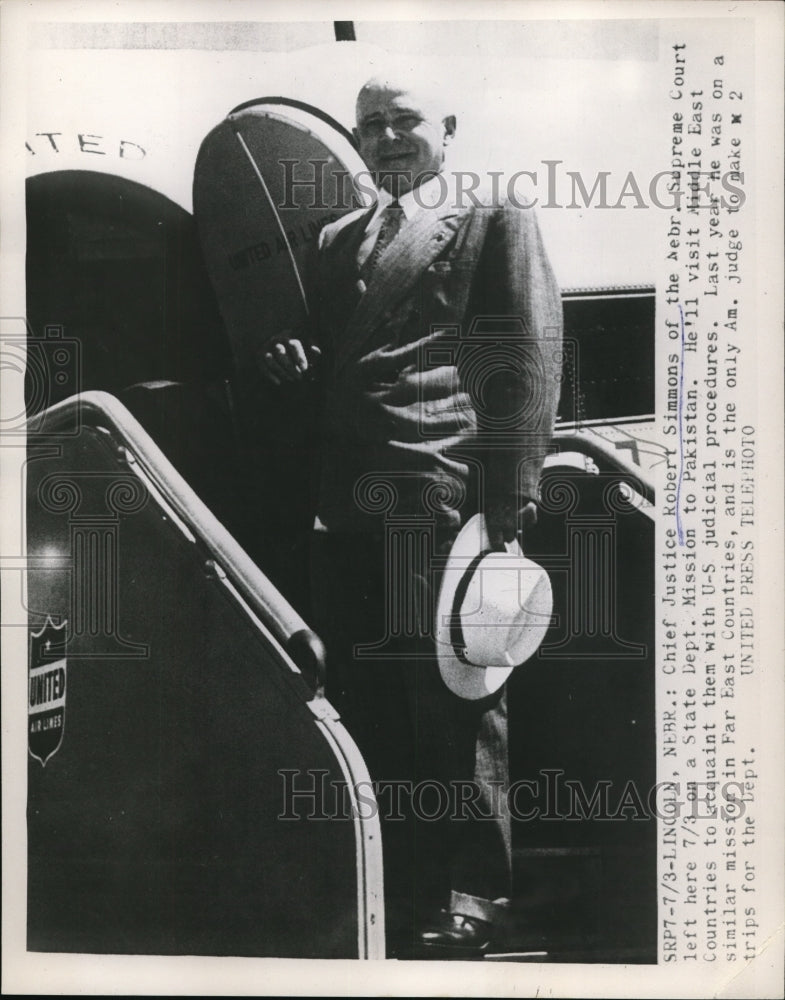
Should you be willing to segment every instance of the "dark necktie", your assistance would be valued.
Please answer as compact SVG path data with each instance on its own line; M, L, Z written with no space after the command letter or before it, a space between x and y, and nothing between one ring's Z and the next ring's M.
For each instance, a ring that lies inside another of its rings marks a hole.
M362 276L367 285L374 272L379 260L389 245L397 235L404 220L404 213L398 201L394 201L382 212L382 221L376 241L372 250L361 269Z

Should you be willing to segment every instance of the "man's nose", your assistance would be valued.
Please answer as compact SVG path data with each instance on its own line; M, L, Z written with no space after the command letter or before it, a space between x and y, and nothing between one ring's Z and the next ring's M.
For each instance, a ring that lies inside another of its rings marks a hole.
M398 137L396 132L391 124L386 124L384 130L382 134L385 139L390 139L394 140Z

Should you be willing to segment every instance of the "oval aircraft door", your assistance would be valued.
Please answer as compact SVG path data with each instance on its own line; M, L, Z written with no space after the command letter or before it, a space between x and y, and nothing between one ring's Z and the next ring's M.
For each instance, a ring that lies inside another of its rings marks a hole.
M265 569L294 603L302 602L305 574L303 537L313 522L312 471L317 452L317 404L315 385L309 380L277 387L263 376L260 359L270 339L289 329L309 339L309 277L318 247L318 235L325 224L368 203L373 185L364 179L360 188L356 177L369 175L346 130L326 114L306 104L277 97L250 102L236 109L204 139L196 162L193 195L195 217L208 270L230 341L234 365L233 389L244 461L268 548L259 558Z

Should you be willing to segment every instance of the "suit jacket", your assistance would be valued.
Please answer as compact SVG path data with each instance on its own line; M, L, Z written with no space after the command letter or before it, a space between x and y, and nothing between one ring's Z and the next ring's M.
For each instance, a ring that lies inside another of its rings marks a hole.
M517 503L536 497L538 480L551 437L558 400L561 366L562 302L533 213L507 204L457 208L449 198L440 208L422 209L406 223L381 257L366 290L359 277L356 254L372 210L361 210L327 226L321 237L312 305L316 337L324 353L322 440L317 512L324 525L335 531L383 530L383 515L422 517L456 528L470 514L501 498Z

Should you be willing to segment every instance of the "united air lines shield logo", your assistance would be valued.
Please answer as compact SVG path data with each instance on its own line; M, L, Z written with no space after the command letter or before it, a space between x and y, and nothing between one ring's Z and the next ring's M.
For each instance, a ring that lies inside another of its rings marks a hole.
M40 632L31 632L29 676L28 719L28 738L30 754L44 766L60 747L63 738L65 723L67 668L65 650L65 621L57 627L48 617L46 623Z

